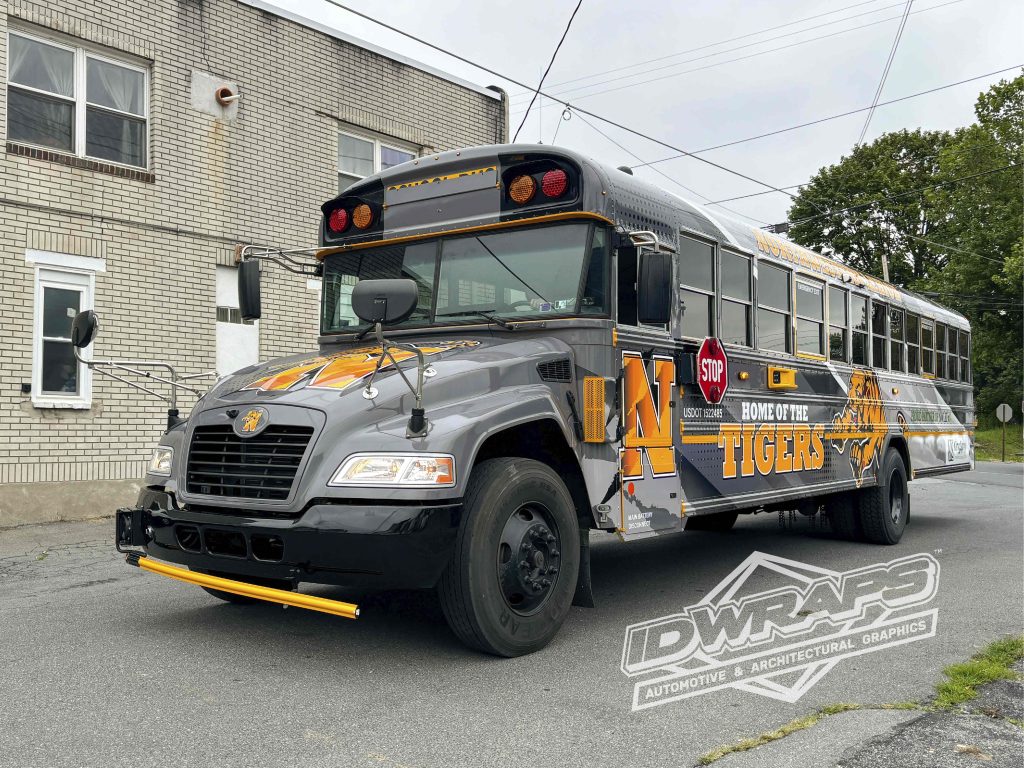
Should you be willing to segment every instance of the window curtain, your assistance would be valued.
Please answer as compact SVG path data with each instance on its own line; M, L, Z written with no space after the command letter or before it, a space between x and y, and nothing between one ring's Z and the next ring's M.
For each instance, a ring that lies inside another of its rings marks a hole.
M35 88L70 98L74 96L74 58L71 52L40 43L11 34L9 82Z

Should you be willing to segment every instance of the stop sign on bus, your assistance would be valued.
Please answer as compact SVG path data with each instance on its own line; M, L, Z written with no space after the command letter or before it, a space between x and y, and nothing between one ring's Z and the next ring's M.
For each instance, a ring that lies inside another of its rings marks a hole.
M698 385L706 401L710 404L717 404L721 402L728 388L728 360L723 347L717 338L705 338L697 354L696 363Z

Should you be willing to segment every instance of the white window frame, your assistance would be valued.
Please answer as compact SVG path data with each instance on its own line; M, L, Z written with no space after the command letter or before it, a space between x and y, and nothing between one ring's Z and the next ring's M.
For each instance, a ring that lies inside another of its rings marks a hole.
M80 312L94 308L95 276L97 272L106 272L104 259L30 250L26 253L26 261L35 266L32 350L32 373L31 396L33 406L39 408L88 409L92 407L92 372L86 365L78 364L79 393L42 393L43 343L43 303L44 289L49 287L77 291L81 294L79 305Z
M149 67L134 59L113 56L96 48L77 41L73 42L54 36L43 35L14 26L8 30L7 39L8 62L6 71L10 72L10 39L13 35L69 51L74 54L74 95L69 98L12 82L8 79L7 88L59 99L74 104L73 150L69 151L21 140L16 143L35 147L60 154L70 154L84 159L136 170L150 170L151 161L150 74ZM145 124L145 165L132 165L88 155L86 151L87 93L87 62L90 58L139 72L143 77L142 115L124 112L113 108L94 104L94 108L136 120L142 119Z
M351 130L340 130L338 134L339 144L341 136L373 143L373 174L381 172L381 149L386 148L412 155L414 159L420 156L420 148L413 145L400 142L390 138L382 138L374 134L356 132ZM352 186L367 176L358 176L350 171L346 171L341 168L341 162L340 151L338 151L336 160L337 174L352 179Z

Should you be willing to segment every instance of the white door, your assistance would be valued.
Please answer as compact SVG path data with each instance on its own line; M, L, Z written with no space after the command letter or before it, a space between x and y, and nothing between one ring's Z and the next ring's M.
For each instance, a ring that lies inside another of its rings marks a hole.
M216 369L219 375L228 374L258 362L258 321L243 322L239 310L237 283L237 267L216 266Z

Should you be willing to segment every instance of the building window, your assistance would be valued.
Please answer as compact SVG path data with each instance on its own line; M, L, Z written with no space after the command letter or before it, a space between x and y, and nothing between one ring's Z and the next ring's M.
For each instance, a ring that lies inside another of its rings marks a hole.
M722 297L720 335L723 342L748 347L752 347L751 318L751 258L723 250L721 253L721 291Z
M339 192L343 192L351 185L363 178L413 159L418 155L411 149L388 145L374 138L364 137L340 132L338 142L338 158Z
M71 341L71 326L76 313L93 307L95 273L105 271L105 262L101 259L32 250L26 252L26 261L35 266L35 283L33 335L32 404L42 408L89 408L91 404L91 371L76 360Z
M824 358L824 284L798 279L796 283L797 345L797 352Z
M713 245L684 236L680 240L679 267L680 297L685 307L682 320L682 336L699 339L714 335L714 309L715 288L714 262L715 250Z
M868 333L868 299L862 295L852 294L850 299L851 305L851 362L855 365L868 365L867 343Z
M891 307L889 311L890 333L890 369L894 371L903 371L904 347L904 310Z
M919 375L920 371L920 317L914 314L907 313L906 318L907 354L907 367L908 373L915 375Z
M216 270L216 369L218 374L223 376L258 362L258 348L259 340L258 323L243 320L239 309L237 268L217 265Z
M147 168L148 120L148 72L145 67L99 54L90 50L12 31L9 35L7 137L11 141L45 147L84 157L135 167Z
M848 310L847 303L848 292L840 287L829 286L829 359L843 362L847 361Z
M790 275L789 271L761 262L758 267L757 288L758 310L757 314L758 346L761 350L791 352L790 333L791 318L790 314L791 304Z

